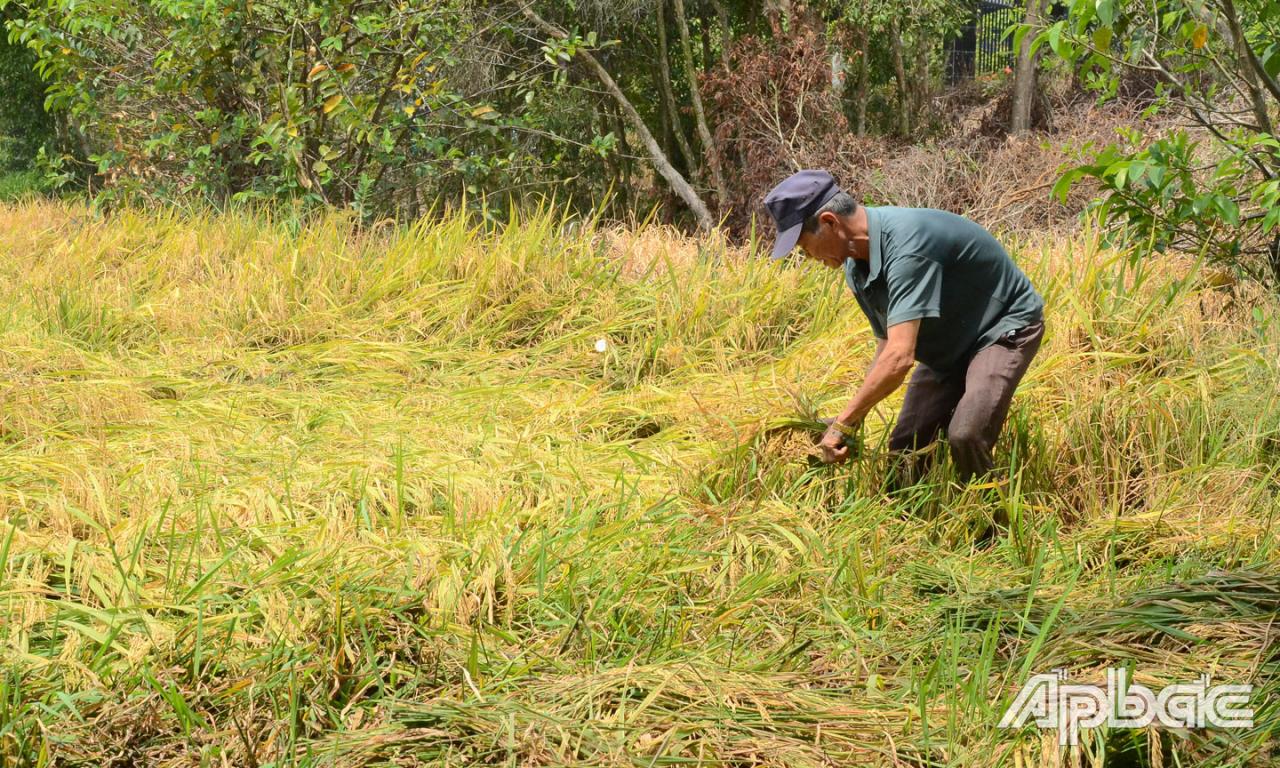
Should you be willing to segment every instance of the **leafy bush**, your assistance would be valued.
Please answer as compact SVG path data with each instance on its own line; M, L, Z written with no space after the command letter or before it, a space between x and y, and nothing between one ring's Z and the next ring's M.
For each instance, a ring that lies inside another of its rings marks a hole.
M0 172L0 201L6 202L20 199L28 195L39 192L43 189L42 179L37 171L26 170L22 171Z
M1048 27L1035 40L1078 67L1085 81L1105 99L1116 97L1124 78L1136 72L1156 81L1149 113L1172 109L1191 120L1197 130L1178 129L1152 138L1134 130L1123 133L1123 141L1101 148L1091 162L1069 171L1056 186L1060 195L1080 177L1097 178L1105 190L1096 207L1124 238L1158 249L1175 248L1203 253L1210 259L1280 288L1280 145L1274 125L1280 98L1280 4L1267 0L1207 0L1157 0L1149 3L1126 0L1073 0L1067 18Z
M6 35L0 34L0 170L21 170L30 168L40 148L49 143L54 135L55 129L52 116L43 109L42 83L33 70L36 60L34 54L23 46L9 40ZM0 11L0 27L11 17L10 11ZM11 180L1 183L6 189L12 184Z
M566 160L553 128L556 120L582 118L578 102L559 93L555 99L535 99L534 88L546 85L537 74L557 67L538 58L531 66L497 47L529 45L513 37L504 18L486 16L461 0L408 4L371 4L354 0L325 0L304 4L162 0L139 2L45 0L22 5L22 15L11 22L12 34L38 56L38 71L49 81L48 104L67 113L83 132L100 186L116 197L171 198L191 194L211 202L291 198L370 211L418 210L444 193L451 198L540 181L542 167ZM572 178L578 157L557 171ZM586 152L587 168L602 153Z

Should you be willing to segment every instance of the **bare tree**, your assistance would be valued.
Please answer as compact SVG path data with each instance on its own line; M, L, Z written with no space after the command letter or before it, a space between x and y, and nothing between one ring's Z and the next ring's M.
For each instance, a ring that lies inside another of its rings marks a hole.
M718 152L708 125L697 79L697 70L694 63L687 20L683 0L674 0L674 9L680 37L682 57L688 80L696 127L711 174L718 201L727 201L727 193Z
M899 133L904 137L909 136L911 131L911 109L910 90L905 68L901 29L896 17L891 17L890 24L890 47L896 82Z
M590 51L580 49L578 54L587 65L592 74L615 100L631 127L637 134L649 155L655 169L667 182L693 213L700 229L707 231L714 228L715 222L708 208L697 192L672 164L655 139L641 116L610 74ZM520 8L523 15L545 34L566 40L570 36L563 30L539 16L528 3L522 2Z
M670 128L687 168L690 173L696 173L699 163L693 152L679 120L679 114L672 87L669 56L669 49L666 30L665 8L666 0L659 0L656 4L656 22L658 43L659 67L658 71L661 95L665 109L670 121Z

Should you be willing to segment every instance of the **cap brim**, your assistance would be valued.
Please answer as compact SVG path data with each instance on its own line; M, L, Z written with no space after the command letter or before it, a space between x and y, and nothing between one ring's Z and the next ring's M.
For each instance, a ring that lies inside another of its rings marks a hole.
M803 227L803 222L780 232L777 237L770 260L777 260L786 257L795 248Z

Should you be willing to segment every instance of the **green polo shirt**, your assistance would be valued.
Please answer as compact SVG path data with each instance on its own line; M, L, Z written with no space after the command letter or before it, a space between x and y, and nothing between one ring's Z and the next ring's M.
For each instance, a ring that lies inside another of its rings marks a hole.
M1010 332L1043 319L1043 299L996 239L980 225L953 213L925 208L866 207L870 248L867 262L849 258L844 262L845 279L878 338L887 338L887 327L918 318L922 319L916 345L915 360L943 374L966 366L973 354Z

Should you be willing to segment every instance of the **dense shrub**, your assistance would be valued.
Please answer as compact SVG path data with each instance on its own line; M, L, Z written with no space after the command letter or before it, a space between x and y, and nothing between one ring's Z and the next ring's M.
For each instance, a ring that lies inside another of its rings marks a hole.
M33 164L39 150L53 139L55 131L53 119L43 108L43 87L34 70L36 58L32 51L10 40L0 29L0 92L3 96L3 106L0 110L0 171L11 171L27 169ZM4 10L0 12L0 27L14 15L12 11Z

